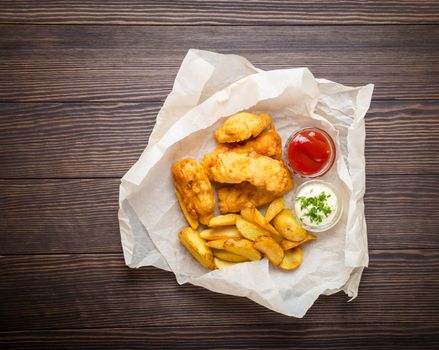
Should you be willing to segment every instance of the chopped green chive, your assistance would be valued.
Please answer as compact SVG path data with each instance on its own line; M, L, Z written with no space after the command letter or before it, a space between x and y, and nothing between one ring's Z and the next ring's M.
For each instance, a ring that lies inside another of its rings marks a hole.
M326 199L330 198L330 194L326 194L324 191L320 195L311 197L306 197L302 196L297 198L300 202L301 210L307 209L308 211L302 215L305 217L309 217L311 222L318 224L322 222L324 218L328 217L331 214L332 210L327 204Z

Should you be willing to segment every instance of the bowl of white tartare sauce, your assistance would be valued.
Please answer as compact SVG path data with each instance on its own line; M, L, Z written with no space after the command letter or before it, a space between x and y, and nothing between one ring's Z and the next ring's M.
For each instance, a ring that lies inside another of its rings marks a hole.
M293 210L296 220L307 230L311 232L322 232L328 230L336 225L340 219L342 213L343 207L341 200L332 185L322 180L313 180L305 182L296 189L293 199Z

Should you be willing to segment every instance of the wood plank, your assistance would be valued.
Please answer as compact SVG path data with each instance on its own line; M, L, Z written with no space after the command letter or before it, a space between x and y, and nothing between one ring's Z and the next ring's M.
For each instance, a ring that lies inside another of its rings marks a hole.
M261 69L273 69L308 66L316 77L326 78L349 85L362 85L368 83L376 83L374 99L439 99L439 47L434 39L439 36L439 26L355 26L348 29L344 26L258 26L254 27L134 26L0 26L0 101L161 101L170 92L176 73L187 50L192 47L215 51L243 55Z
M84 253L103 252L120 252L121 248L117 216L119 179L82 179L58 180L0 180L0 254ZM367 190L365 199L370 249L421 248L439 248L439 218L436 214L439 205L438 176L420 176L391 175L368 177L366 185Z
M139 326L204 326L245 325L247 329L255 325L288 325L294 328L299 324L332 323L367 323L375 326L386 322L405 323L410 326L416 323L427 323L439 325L439 306L437 302L439 287L439 250L372 250L370 267L364 274L361 284L359 298L347 304L348 297L340 293L319 299L304 319L289 318L266 309L247 299L214 293L191 285L178 286L173 274L153 268L130 269L124 266L121 254L8 256L0 258L0 293L2 304L0 311L0 328L4 331L41 329L130 327Z
M138 158L146 146L161 104L152 102L140 103L0 103L0 178L102 177L121 177ZM366 145L366 174L438 174L439 152L439 101L412 102L392 101L373 101L371 108L366 117L367 136Z
M71 104L49 103L0 103L0 160L2 165L0 169L0 178L79 177L121 177L135 163L146 146L160 107L160 103L75 103Z
M439 105L438 101L420 102L403 102L396 103L372 101L371 107L365 118L366 122L366 174L396 173L401 174L413 174L438 173L439 155Z
M378 349L437 349L439 345L437 338L438 326L429 324L421 325L382 324L378 325L337 323L323 324L303 324L298 322L292 327L288 325L253 325L249 327L245 325L236 325L200 326L194 327L182 325L170 327L155 327L78 329L5 332L0 334L0 347L10 349L34 349L38 348L51 349L145 349L146 343L148 348L159 349L210 349L214 343L216 349L319 349L365 349L369 350Z
M383 1L369 0L358 2L352 2L340 0L328 2L324 0L307 1L303 0L255 0L250 2L246 1L205 1L201 0L179 1L163 0L159 2L150 0L131 0L125 1L113 0L103 3L97 0L89 1L81 1L63 0L51 1L45 0L36 2L27 0L17 0L13 1L1 1L0 6L0 23L75 24L131 24L154 25L179 25L183 24L198 25L206 24L213 25L267 25L290 24L412 24L439 23L439 8L436 1L397 1L387 0Z

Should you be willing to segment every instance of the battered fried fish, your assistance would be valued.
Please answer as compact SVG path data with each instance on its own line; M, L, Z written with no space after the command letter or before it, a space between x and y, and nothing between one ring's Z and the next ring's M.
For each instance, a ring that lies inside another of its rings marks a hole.
M252 137L256 137L271 124L271 115L265 114L258 115L246 112L241 112L226 119L224 123L215 133L215 137L219 143L227 143L244 141Z
M201 163L207 175L210 180L213 180L212 175L210 170L216 163L217 156L221 153L230 151L233 147L229 147L228 145L224 144L219 144L215 150L213 152L205 154Z
M273 158L280 159L282 154L282 149L281 138L272 125L270 129L264 132L255 138L251 139L243 144L239 143L219 144L214 152L205 155L202 163L210 179L211 177L209 169L216 163L216 157L221 153L231 151L239 153L245 153L245 154L253 152Z
M215 201L212 187L203 167L201 164L192 159L186 159L174 163L172 167L172 175L176 189L183 201L188 213L192 218L197 219L203 224L207 224L209 220L213 215L215 206Z
M228 185L217 190L220 213L239 212L247 203L251 203L257 206L267 204L276 198L282 196L290 190L293 185L292 179L288 186L282 192L270 192L263 189L259 189L247 182L233 185Z
M282 141L280 136L272 126L270 129L262 133L257 137L248 141L244 145L239 145L233 148L233 151L247 153L253 152L276 159L280 159L282 155Z
M246 181L258 188L271 192L282 192L287 188L291 182L291 176L283 161L273 159L269 157L260 155L255 153L240 153L233 151L220 152L208 157L203 163L210 178L216 182L234 184Z

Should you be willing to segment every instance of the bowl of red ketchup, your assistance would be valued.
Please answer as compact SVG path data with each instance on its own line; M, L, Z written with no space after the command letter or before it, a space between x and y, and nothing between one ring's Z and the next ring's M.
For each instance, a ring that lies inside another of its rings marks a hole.
M298 130L288 138L285 148L285 154L288 166L292 172L301 177L314 178L322 176L330 170L334 163L336 156L336 150L334 141L329 134L320 128L312 127L306 127Z

